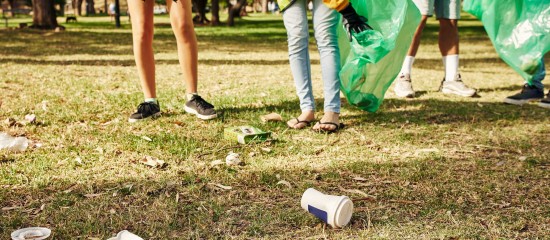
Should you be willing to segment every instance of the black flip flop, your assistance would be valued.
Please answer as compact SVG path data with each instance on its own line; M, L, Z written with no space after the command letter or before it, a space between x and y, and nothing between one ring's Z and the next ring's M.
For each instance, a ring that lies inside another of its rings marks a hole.
M335 126L335 129L331 130L325 130L321 128L320 128L317 130L316 131L323 133L334 133L340 130L346 126L343 123L337 124L333 122L323 122L319 121L318 124L321 125L331 125Z
M287 125L289 128L294 129L302 129L311 125L311 121L304 120L300 120L297 118L294 119L297 121L291 128L291 126L288 126L288 123ZM303 123L306 125L302 128L294 128L293 126L295 126L301 123Z

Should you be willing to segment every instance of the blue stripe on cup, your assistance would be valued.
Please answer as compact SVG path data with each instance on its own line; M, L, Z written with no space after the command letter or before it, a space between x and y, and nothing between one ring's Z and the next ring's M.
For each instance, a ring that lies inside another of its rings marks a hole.
M328 223L327 218L328 220L328 215L326 211L321 210L310 205L308 205L308 212L312 213L314 215L318 218L322 220L327 223Z

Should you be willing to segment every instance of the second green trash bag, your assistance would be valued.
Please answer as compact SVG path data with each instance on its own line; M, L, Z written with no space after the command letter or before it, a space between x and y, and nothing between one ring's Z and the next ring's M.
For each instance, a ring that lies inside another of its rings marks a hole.
M541 60L545 53L550 51L550 0L464 0L464 10L472 14L482 21L488 35L493 43L496 50L500 57L526 80L530 83L540 67Z
M342 62L342 68L340 72L341 88L349 103L371 113L377 111L381 104L387 90L398 75L416 29L420 21L420 12L411 0L351 0L352 5L356 10L358 14L368 18L368 24L375 30L363 32L359 34L354 34L353 42L349 42L346 32L342 27L338 33L339 46Z

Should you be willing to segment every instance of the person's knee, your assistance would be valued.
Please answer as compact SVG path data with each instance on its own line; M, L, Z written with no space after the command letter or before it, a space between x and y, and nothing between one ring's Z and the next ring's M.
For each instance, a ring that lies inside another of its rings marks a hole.
M301 51L305 49L307 49L309 38L309 33L307 30L300 27L295 27L297 28L288 29L287 32L289 51L290 54Z
M455 19L446 19L443 18L439 19L440 26L441 28L452 29L457 29L458 27L458 21Z
M152 24L144 23L138 23L140 27L134 28L133 32L134 40L136 41L148 43L146 42L152 42L153 36L153 28Z

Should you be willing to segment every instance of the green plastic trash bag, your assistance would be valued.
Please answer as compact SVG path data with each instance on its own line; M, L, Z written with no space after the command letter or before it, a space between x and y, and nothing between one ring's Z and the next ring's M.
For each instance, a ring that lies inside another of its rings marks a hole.
M550 0L464 0L464 10L470 13L481 20L497 52L501 58L525 79L531 83L533 79L543 64L541 60L545 54L550 50Z
M363 110L371 112L377 111L383 100L385 93L397 76L400 70L416 29L420 21L420 12L411 0L350 0L358 14L368 18L368 23L375 31L365 31L359 34L354 34L351 44L344 29L340 28L338 37L342 63L342 68L340 72L341 88L349 103L358 107Z

